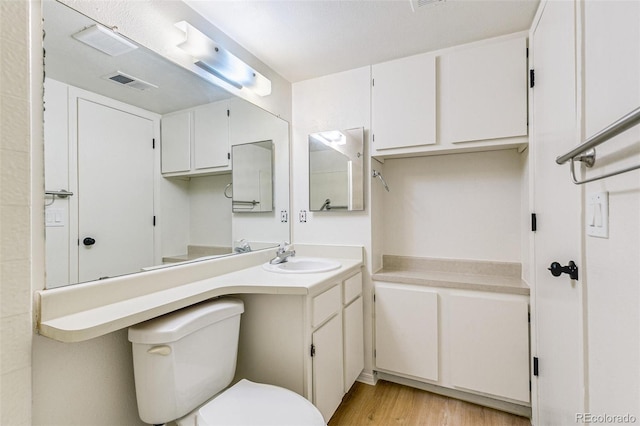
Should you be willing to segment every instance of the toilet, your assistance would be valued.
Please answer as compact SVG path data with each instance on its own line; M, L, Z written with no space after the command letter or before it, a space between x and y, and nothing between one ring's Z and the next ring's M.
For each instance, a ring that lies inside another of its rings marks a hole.
M130 327L128 331L129 340L132 342L136 393L139 415L144 422L151 424L162 424L174 421L181 426L232 425L279 425L314 426L326 425L319 410L303 397L289 390L272 385L256 383L243 379L227 389L234 377L236 365L241 315L244 311L243 301L230 298L223 298L197 304Z

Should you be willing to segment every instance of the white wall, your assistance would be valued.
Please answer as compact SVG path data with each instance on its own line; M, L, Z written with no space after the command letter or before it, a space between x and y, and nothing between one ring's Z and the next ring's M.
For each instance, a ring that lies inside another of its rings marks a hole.
M192 178L189 184L189 210L190 215L189 224L189 244L222 247L232 247L232 237L231 233L232 225L231 200L224 196L224 190L226 185L231 182L231 174L220 175Z
M392 191L383 194L384 214L384 254L410 256L520 262L521 220L521 183L522 167L520 154L515 149L498 151L386 160L384 167L384 177Z
M41 148L41 144L30 142L42 138L41 127L37 121L42 119L40 100L42 93L42 78L37 80L32 76L41 71L41 62L31 61L28 54L29 49L36 46L41 33L37 24L30 28L30 22L39 22L39 2L15 1L2 1L0 5L0 179L0 416L0 425L29 425L31 421L31 351L32 319L30 279L41 282L44 275L43 268L36 268L31 266L31 252L42 258L43 244L32 241L32 232L44 232L43 226L32 228L31 216L43 220L43 207L34 211L31 207L32 188L43 185L41 177L31 180L31 168L42 167L42 159L33 161L31 154L34 149ZM42 233L37 238L42 241Z
M588 346L588 409L595 414L631 414L640 418L640 171L633 172L588 184L585 188L585 212L589 194L602 191L609 192L610 227L608 239L585 236ZM584 64L585 68L584 101L584 125L587 138L640 105L640 2L605 2L587 1L584 5ZM622 167L640 163L640 126L637 126L597 148L598 159L595 168L587 172L588 177L617 170Z
M293 241L297 243L361 245L365 247L365 262L366 266L363 276L364 314L365 320L365 371L371 372L373 367L372 358L372 287L371 282L372 260L380 257L379 253L372 253L370 190L370 165L369 148L370 120L370 67L365 67L293 84L292 159L292 199ZM346 129L364 127L365 151L365 210L350 212L339 211L327 212L309 212L308 134L327 130ZM307 223L298 222L299 210L307 210Z

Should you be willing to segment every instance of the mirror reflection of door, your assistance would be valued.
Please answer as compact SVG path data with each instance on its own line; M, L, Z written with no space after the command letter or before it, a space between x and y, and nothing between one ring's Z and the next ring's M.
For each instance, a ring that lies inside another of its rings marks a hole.
M153 121L129 112L79 98L77 107L78 197L78 277L80 282L140 271L140 269L154 264L153 199L153 172L154 168L153 137Z

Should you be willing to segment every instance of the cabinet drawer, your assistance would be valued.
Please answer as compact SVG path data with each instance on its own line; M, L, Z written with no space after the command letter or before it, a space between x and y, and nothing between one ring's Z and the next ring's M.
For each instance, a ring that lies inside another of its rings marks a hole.
M321 323L335 313L341 308L341 299L340 285L337 285L313 298L312 317L312 326L314 327Z
M343 300L345 305L349 304L353 300L362 293L362 274L358 273L344 281L344 298Z

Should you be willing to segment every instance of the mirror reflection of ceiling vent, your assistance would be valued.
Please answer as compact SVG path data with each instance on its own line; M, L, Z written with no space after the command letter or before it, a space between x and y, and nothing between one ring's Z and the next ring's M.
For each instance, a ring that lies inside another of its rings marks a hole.
M414 12L419 8L421 8L427 6L439 4L443 3L447 0L409 0L411 5L412 11Z
M158 86L152 84L133 76L124 73L120 71L117 71L101 77L102 78L125 86L134 89L141 90L141 91L153 88L158 88Z

